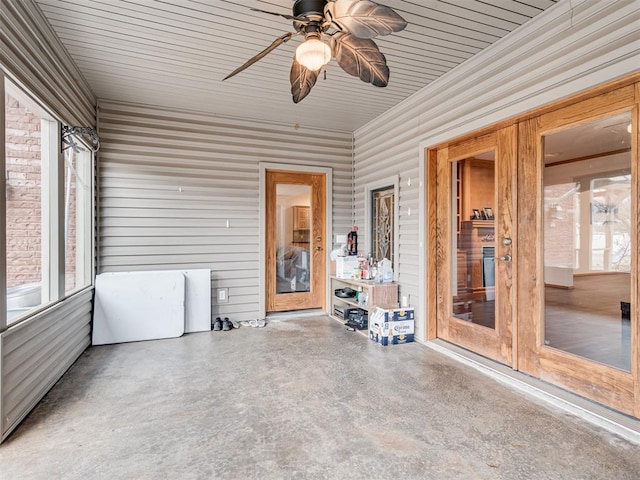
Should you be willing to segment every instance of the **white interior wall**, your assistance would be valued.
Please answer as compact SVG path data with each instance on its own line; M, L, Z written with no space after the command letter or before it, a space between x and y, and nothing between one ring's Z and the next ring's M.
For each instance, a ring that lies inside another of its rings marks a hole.
M409 296L412 306L416 307L416 336L423 341L426 335L425 228L425 207L424 148L445 141L640 70L640 2L632 0L605 1L601 0L564 0L423 89L354 133L354 199L355 224L365 225L364 186L392 175L399 175L400 181L398 229L399 233L398 257L400 294Z

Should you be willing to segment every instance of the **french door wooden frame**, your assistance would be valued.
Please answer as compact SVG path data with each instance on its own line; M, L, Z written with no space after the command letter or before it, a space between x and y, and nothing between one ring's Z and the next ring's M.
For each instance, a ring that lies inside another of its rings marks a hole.
M637 315L631 314L631 371L628 372L544 345L544 314L543 241L542 181L544 164L542 136L547 134L576 125L626 111L632 112L632 121L636 134L632 136L631 167L632 188L631 197L637 200L632 206L631 224L638 226L631 230L631 242L635 247L632 255L631 274L631 303L637 313L638 297L638 229L640 225L638 214L638 102L640 98L640 88L636 85L629 85L522 122L519 126L519 151L518 192L520 209L518 216L520 227L518 241L520 246L518 278L519 289L518 302L518 319L533 319L533 321L518 321L518 334L520 349L518 369L539 378L564 387L574 392L628 414L640 417L640 400Z
M437 333L439 337L475 351L502 363L512 365L513 357L512 315L514 294L513 275L514 261L496 261L495 314L495 328L489 328L456 318L452 314L451 266L453 253L450 249L452 232L450 215L452 199L451 191L453 162L491 150L495 152L495 201L494 242L496 259L509 255L513 258L515 245L503 245L502 240L516 238L513 228L514 202L513 188L516 154L516 126L510 126L491 133L438 149L436 159L436 234L438 243L445 248L437 248L435 259L437 308Z
M325 309L326 303L325 287L326 283L326 253L324 249L326 238L326 175L322 173L295 171L284 171L267 169L265 173L265 203L266 207L265 230L266 312L273 312L315 308ZM283 293L277 293L276 270L277 241L276 188L277 184L294 185L309 185L311 192L310 227L310 286L308 292Z
M638 276L640 244L640 216L637 199L640 193L639 167L640 159L638 140L640 136L639 106L640 102L640 77L636 75L586 94L543 108L460 140L429 149L426 155L429 186L426 197L428 210L427 235L430 240L427 252L428 339L441 338L506 364L511 367L628 414L640 418L640 345L638 307L640 301ZM631 212L633 254L631 268L631 371L628 372L547 346L544 342L544 297L542 179L544 165L543 158L542 135L625 111L632 112L631 197L636 199ZM496 161L497 205L501 204L496 221L496 257L504 254L498 252L500 235L512 234L512 264L496 263L496 276L507 276L508 282L501 287L506 291L500 298L496 293L496 331L464 322L451 316L451 243L450 239L451 163L473 151L480 151L490 145L498 145ZM513 155L514 162L504 161L506 151Z

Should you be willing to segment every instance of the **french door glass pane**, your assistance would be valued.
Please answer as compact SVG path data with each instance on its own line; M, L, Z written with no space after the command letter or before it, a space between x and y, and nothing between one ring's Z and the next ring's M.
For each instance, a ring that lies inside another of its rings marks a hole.
M310 291L310 275L311 205L311 186L307 185L277 184L276 189L276 209L277 221L276 234L277 238L276 251L276 293L281 294Z
M495 151L490 151L452 163L452 210L451 214L452 224L451 272L452 282L452 316L456 318L489 328L495 329L495 230L494 225L495 211Z
M545 345L628 371L630 367L630 277L632 248L631 241L631 114L627 112L543 136L545 166L544 171L544 219Z

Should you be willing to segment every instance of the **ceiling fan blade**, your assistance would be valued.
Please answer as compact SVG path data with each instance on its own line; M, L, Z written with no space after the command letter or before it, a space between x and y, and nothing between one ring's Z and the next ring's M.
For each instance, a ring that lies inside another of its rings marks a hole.
M268 47L256 55L225 77L223 81L234 76L263 58L272 51L290 39L297 34L289 32L279 37Z
M321 70L314 71L307 68L302 65L296 60L294 55L293 63L290 74L291 90L293 102L297 104L308 95L315 84Z
M386 35L403 30L407 26L407 22L391 8L374 2L369 0L337 0L332 2L328 2L325 8L325 13L330 20L337 26L340 31L347 32L352 34L359 38L366 39L374 38L379 35Z
M253 8L250 9L250 10L263 13L281 17L290 20L295 20L295 17L291 15L277 13L259 9Z
M378 87L384 87L388 84L390 72L384 56L380 51L373 40L359 38L351 34L337 33L331 39L333 53L339 66L346 72L351 75L358 77L363 81Z

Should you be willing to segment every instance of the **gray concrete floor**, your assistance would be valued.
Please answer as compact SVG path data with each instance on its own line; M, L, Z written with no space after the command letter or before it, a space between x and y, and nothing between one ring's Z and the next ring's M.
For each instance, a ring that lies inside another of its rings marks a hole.
M262 329L242 328L233 331L190 334L181 338L90 348L0 448L0 479L404 479L638 479L640 475L640 448L568 414L539 403L439 353L418 344L383 347L323 316L272 322Z

